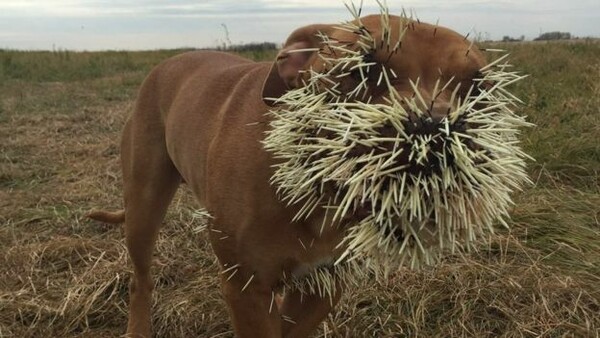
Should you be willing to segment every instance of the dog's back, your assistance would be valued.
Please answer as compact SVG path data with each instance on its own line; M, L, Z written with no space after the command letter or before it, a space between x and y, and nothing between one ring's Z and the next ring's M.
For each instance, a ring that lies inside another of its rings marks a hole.
M231 169L249 153L246 149L235 159L220 158L219 154L228 153L240 144L241 138L250 137L247 132L258 131L252 124L260 121L262 116L268 109L261 96L260 89L272 63L259 63L228 53L203 51L182 54L166 60L154 69L143 84L139 94L138 105L131 119L133 123L142 123L153 130L147 131L157 135L164 134L169 156L177 170L198 196L203 205L206 201L207 181L219 179L215 177L207 178L209 168L216 166L213 171L220 175ZM217 145L212 154L209 148L211 144ZM253 138L254 143L260 138ZM226 139L231 139L229 146ZM220 148L228 148L227 152Z

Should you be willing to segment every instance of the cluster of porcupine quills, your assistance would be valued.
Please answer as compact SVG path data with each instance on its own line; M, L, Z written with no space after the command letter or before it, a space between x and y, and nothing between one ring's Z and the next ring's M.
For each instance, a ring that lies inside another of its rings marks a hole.
M279 104L270 111L271 121L263 146L280 161L270 181L284 202L301 206L294 220L301 220L309 216L318 208L324 208L326 215L332 213L334 223L349 215L363 214L362 218L348 228L340 246L346 249L333 265L318 267L311 273L300 278L290 276L282 277L283 287L332 299L338 286L354 285L367 275L383 276L401 266L415 268L437 262L442 252L468 249L479 238L491 232L494 222L504 223L511 200L510 193L529 181L525 168L525 159L530 158L518 146L518 129L531 125L512 110L521 101L508 91L506 87L525 77L511 70L504 54L480 70L474 84L462 98L458 96L459 86L453 89L449 104L451 108L445 118L433 121L429 109L434 103L425 101L419 90L419 79L410 82L414 94L412 98L401 97L392 84L398 75L383 62L375 62L374 51L385 51L391 56L401 52L403 37L421 23L403 13L401 23L393 32L387 7L380 2L382 35L375 36L360 22L361 9L348 4L353 21L342 23L336 28L354 33L357 41L339 41L320 33L320 48L303 49L289 52L316 52L323 65L322 70L307 69L303 86L289 91L275 101ZM385 88L389 93L385 104L372 104L370 96L371 87ZM445 82L438 80L433 89L433 100L453 83L453 78ZM240 264L231 264L222 271L230 279L237 273ZM354 88L341 90L342 81L354 83ZM255 274L251 274L242 291L252 282ZM464 52L467 58L473 46L472 42ZM432 36L437 35L437 25L432 28ZM488 48L488 52L502 52Z

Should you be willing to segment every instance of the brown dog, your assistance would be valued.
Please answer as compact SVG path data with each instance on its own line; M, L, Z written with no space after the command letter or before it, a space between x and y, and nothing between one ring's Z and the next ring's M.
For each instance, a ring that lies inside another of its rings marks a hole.
M117 213L93 212L91 218L109 222L125 222L126 242L134 269L130 292L130 311L127 332L131 337L151 337L151 295L153 284L150 273L151 257L161 222L179 183L186 182L212 217L210 240L223 269L222 289L229 308L235 332L239 337L307 337L340 299L339 287L333 299L287 291L281 304L273 305L274 294L278 292L283 279L307 273L313 266L334 260L341 252L336 247L343 236L343 229L329 226L320 234L324 214L318 211L305 220L291 221L299 208L281 202L270 182L275 161L261 143L269 127L267 111L277 108L264 98L279 97L288 90L301 85L305 70L321 67L314 48L320 48L323 35L350 45L357 39L356 34L328 25L311 25L297 30L290 36L274 62L253 62L237 56L214 52L193 52L173 57L156 67L142 85L134 112L126 123L121 144L125 210ZM391 54L383 46L373 54L373 61L393 69L398 78L392 83L400 95L414 95L408 80L419 79L419 91L432 105L429 110L439 116L449 109L450 89L432 98L431 90L437 79L468 89L485 62L482 54L460 35L447 29L390 15L390 31L399 33L401 21L409 24L398 52ZM361 18L362 25L377 38L381 36L381 17L375 15ZM375 89L370 93L374 102L380 102L386 91ZM394 32L391 39L398 39Z

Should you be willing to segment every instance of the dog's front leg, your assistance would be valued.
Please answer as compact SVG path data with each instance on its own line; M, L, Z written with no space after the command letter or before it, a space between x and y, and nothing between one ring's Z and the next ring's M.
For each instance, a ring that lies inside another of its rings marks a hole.
M224 275L221 285L223 293L229 309L236 337L243 338L253 337L260 338L278 338L282 336L281 331L281 325L279 313L273 297L274 293L269 286L262 285L260 281L254 275L242 276L240 271L240 275L227 281Z
M302 295L299 291L286 292L280 310L282 317L282 336L287 338L298 337L306 337L315 330L318 325L322 322L335 305L339 302L342 292L341 287L337 287L334 295L330 298L328 297L324 298L316 294L306 294Z

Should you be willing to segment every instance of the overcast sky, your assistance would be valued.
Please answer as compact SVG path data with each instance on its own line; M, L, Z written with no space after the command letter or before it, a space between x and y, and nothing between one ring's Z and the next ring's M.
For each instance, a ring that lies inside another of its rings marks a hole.
M224 42L226 38L224 24L229 32L229 38L233 44L265 41L281 43L294 28L313 23L336 23L351 18L340 0L95 0L0 0L0 48L49 50L56 49L83 50L126 49L128 50L189 47L211 47ZM434 23L439 19L440 24L464 34L471 32L471 37L479 33L484 38L500 39L505 35L516 37L524 35L528 40L548 31L565 31L577 36L591 36L600 37L600 0L387 0L392 13L398 13L404 8L415 12L420 20ZM378 13L374 0L365 0L363 14Z

